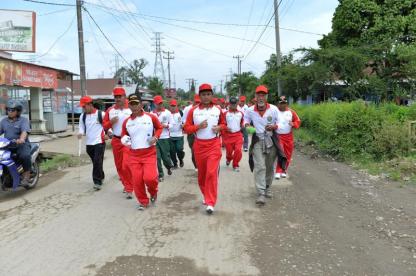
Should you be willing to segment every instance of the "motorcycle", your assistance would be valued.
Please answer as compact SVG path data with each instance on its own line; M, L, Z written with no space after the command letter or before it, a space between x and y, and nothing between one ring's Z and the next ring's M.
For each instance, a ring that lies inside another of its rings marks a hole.
M6 138L0 138L0 177L1 187L3 191L13 190L14 192L20 186L21 186L28 190L34 188L37 184L40 176L38 158L40 150L40 146L39 143L30 143L31 167L30 179L28 185L21 185L21 182L23 170L22 164L17 161L17 154L11 152L10 147L16 146L16 141L11 141Z

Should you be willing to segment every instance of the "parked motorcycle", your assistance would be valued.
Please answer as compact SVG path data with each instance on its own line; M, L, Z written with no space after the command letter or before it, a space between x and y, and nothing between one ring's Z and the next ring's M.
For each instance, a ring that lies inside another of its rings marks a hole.
M21 186L28 190L33 188L37 185L39 178L39 162L38 158L40 150L40 146L39 143L30 143L31 148L30 152L31 156L31 171L29 184L22 186L21 183L23 168L19 161L17 161L17 154L10 152L10 147L16 146L16 141L11 141L6 138L0 138L0 178L1 186L2 190L6 191L11 190L15 191L19 186Z

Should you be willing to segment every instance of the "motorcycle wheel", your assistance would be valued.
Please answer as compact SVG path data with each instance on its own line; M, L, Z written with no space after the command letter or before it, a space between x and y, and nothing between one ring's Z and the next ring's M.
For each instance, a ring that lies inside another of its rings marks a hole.
M31 175L30 184L29 184L23 187L28 190L35 188L36 184L37 185L39 178L39 174L40 174L39 170L39 166L38 162L34 162L32 166Z

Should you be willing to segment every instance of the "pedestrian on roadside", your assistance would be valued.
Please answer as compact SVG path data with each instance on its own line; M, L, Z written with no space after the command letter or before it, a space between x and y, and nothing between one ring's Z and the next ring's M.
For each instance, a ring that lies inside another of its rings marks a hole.
M239 112L240 110L244 115L248 108L249 108L246 103L246 96L240 96L239 101L238 107L237 107ZM248 150L248 144L249 140L248 138L248 134L245 128L244 129L243 127L242 132L244 138L243 147L245 152L249 151Z
M172 123L169 127L170 135L170 156L173 163L173 168L176 169L178 168L178 159L179 161L179 165L181 168L185 165L183 160L185 155L184 148L184 138L181 111L179 111L176 100L172 99L169 103L169 108L173 118Z
M288 102L285 96L280 96L278 103L278 126L277 133L279 137L279 141L282 148L287 158L286 167L282 168L280 163L278 161L276 168L275 179L286 178L287 176L287 170L291 161L291 157L294 149L294 143L293 128L298 129L301 124L299 117L296 112L288 107Z
M240 111L237 110L238 101L236 97L231 97L229 101L230 103L229 110L224 113L227 128L223 133L222 137L225 144L226 152L226 164L228 167L232 161L233 171L240 172L239 163L242 158L243 135L241 131L244 125L244 114Z
M217 194L219 166L222 155L221 148L221 143L219 137L220 132L226 128L225 124L224 115L219 107L213 104L213 92L211 84L202 84L199 88L199 95L201 100L200 104L194 107L189 111L184 128L185 132L189 134L195 133L195 141L193 147L198 170L198 181L201 192L204 198L203 202L206 206L206 213L212 214L217 201Z
M256 88L255 96L257 101L255 105L251 107L245 112L244 121L245 127L249 128L251 123L255 129L255 133L253 135L249 154L253 161L254 165L254 177L258 196L256 200L256 204L263 205L266 203L266 198L272 198L271 185L273 181L275 161L278 155L278 150L276 142L277 137L275 133L278 127L278 111L277 107L267 102L268 94L267 86L261 85ZM285 160L279 159L279 163Z
M157 150L155 145L162 132L163 128L156 116L150 113L144 112L142 103L140 99L137 95L133 94L128 97L129 106L132 112L131 116L124 121L122 128L122 144L129 148L129 169L134 192L138 201L138 210L143 210L149 206L149 198L147 194L146 189L150 195L150 202L155 203L157 198L158 188Z
M184 125L187 119L187 116L190 110L195 106L199 105L201 101L200 102L200 98L198 94L197 94L195 95L194 96L194 102L184 108L182 119ZM193 133L191 134L187 134L187 139L188 145L191 150L192 163L193 163L196 172L198 170L197 168L197 164L196 164L194 152L193 147L195 136L195 134Z
M94 109L92 97L85 96L80 99L80 105L84 112L80 115L79 124L79 130L78 139L82 139L83 136L86 136L86 151L90 158L93 164L93 169L92 176L95 190L100 190L102 186L105 175L103 169L103 163L105 148L105 132L103 126L103 122L104 112L95 108Z
M159 121L163 127L163 130L161 135L157 142L156 146L157 150L157 160L159 175L159 182L164 182L164 173L162 163L166 167L168 175L172 174L173 165L170 154L170 138L169 127L173 122L173 118L171 112L164 107L164 99L158 95L154 97L153 101L156 107L153 113L158 117Z
M103 122L104 130L109 132L111 128L112 138L111 142L114 160L117 172L123 186L123 192L126 193L126 199L132 199L133 186L132 186L128 168L129 163L128 162L129 150L121 142L121 135L122 125L125 119L126 119L131 115L131 111L128 105L126 97L125 89L122 87L116 87L113 89L113 93L115 104L107 109L104 117Z

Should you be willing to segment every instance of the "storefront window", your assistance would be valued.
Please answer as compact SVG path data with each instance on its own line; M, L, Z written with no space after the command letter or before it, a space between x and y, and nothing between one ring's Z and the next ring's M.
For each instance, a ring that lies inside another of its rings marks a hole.
M65 92L49 91L42 91L43 105L43 110L46 114L51 112L59 114L65 114L68 112L67 107L67 93Z

